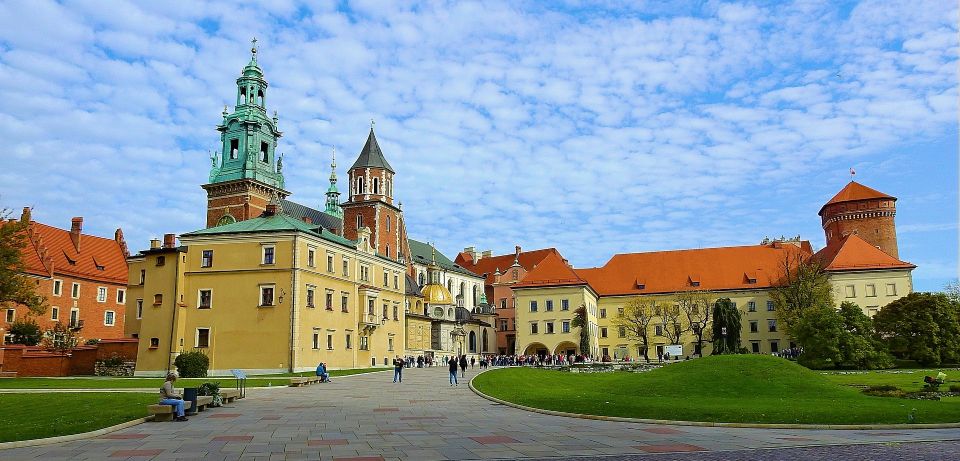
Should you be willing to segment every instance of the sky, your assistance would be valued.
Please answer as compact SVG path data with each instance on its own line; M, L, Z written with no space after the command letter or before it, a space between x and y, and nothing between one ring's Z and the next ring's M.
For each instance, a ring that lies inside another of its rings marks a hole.
M268 81L267 110L278 112L287 188L293 200L322 210L332 148L337 148L340 189L374 118L378 141L396 173L395 197L402 202L410 238L433 242L451 258L468 245L497 254L555 246L576 267L602 266L614 253L757 244L765 237L799 236L820 249L825 242L817 211L851 179L897 197L900 258L915 264L915 289L936 291L958 276L958 9L952 1L643 2L520 1L460 2L319 1L201 2L173 0L154 2L4 0L0 8L0 136L7 144L0 158L0 206L14 211L31 205L35 220L68 229L71 216L84 216L84 232L107 236L122 227L131 251L147 248L151 237L203 228L211 150L218 149L220 112L235 101L235 81L250 56L250 39L258 38L258 59Z

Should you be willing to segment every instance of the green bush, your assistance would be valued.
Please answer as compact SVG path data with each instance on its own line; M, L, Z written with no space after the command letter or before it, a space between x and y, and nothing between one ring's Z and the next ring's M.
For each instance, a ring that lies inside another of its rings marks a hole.
M209 358L203 353L198 350L193 352L185 352L178 355L174 363L181 378L193 378L206 377L209 365Z
M95 345L99 344L100 340L101 339L94 338L90 338L92 339L87 339L84 344L87 345Z
M15 321L11 326L9 332L12 336L11 344L20 344L30 346L36 346L42 339L43 333L37 322L31 318L26 318L28 319Z
M115 368L123 366L126 360L125 357L115 353L108 358L101 360L102 366L109 368Z

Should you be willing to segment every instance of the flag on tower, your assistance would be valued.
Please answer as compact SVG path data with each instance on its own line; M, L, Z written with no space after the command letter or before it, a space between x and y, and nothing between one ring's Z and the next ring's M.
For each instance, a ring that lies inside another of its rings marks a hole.
M851 167L849 171L850 171L850 175L853 176L856 174L855 169Z

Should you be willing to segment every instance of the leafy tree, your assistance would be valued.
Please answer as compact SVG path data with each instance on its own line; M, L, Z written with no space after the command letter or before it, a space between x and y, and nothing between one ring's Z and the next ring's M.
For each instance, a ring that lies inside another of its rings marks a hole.
M960 303L952 301L945 293L912 293L885 306L873 319L877 334L888 342L890 351L898 358L915 360L923 366L936 366L942 363L960 363Z
M44 349L59 352L68 352L82 342L82 338L72 329L60 322L57 322L52 329L46 331L39 345Z
M46 308L46 299L35 292L35 284L23 274L22 250L27 244L27 226L29 222L25 220L8 220L9 210L3 209L0 213L0 306L23 305L27 307L32 314L39 315L45 314Z
M654 302L638 298L632 298L624 307L623 312L613 319L612 323L616 326L625 330L627 338L631 339L637 342L640 351L647 363L651 362L648 354L649 346L649 328L655 317L654 308Z
M715 303L713 309L713 355L726 354L737 354L740 350L741 320L741 314L729 298L720 298Z
M956 280L949 283L944 287L944 292L951 301L958 303L960 303L960 283Z
M12 336L11 343L32 346L39 344L43 336L43 331L37 322L31 318L22 320L18 320L11 325L9 332Z
M791 336L796 337L792 331L796 323L805 311L819 307L832 308L834 305L831 286L827 275L820 264L816 261L804 261L799 252L791 253L787 251L779 267L780 277L771 293L771 298L775 305L778 322L786 333Z
M582 304L574 311L574 315L571 324L574 328L579 328L579 343L580 353L585 356L590 356L590 340L589 325L586 306Z
M795 338L803 347L803 353L798 357L798 362L810 368L849 367L864 369L886 368L892 366L892 360L883 343L874 337L872 321L856 304L844 302L838 310L828 307L814 307L804 312L795 325Z
M661 327L662 334L665 336L669 344L679 344L683 334L686 330L681 323L681 312L679 307L675 304L667 302L657 304L654 309L658 319L658 323Z
M682 293L677 298L677 304L681 311L686 317L689 327L696 339L695 354L702 356L702 348L705 340L704 337L712 319L711 314L711 297L708 293L701 291Z

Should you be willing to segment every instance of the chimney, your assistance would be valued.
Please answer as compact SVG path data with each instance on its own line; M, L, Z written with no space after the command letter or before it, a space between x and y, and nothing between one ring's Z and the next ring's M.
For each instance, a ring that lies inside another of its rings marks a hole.
M310 217L306 216L305 215L302 219L304 223L308 224L312 224L312 220Z
M156 238L152 238L150 241L150 249L158 249L161 247L160 240Z
M482 251L482 258L487 258L492 257L492 250L486 250Z
M163 248L175 248L176 244L176 234L169 233L164 235L163 240Z
M82 227L83 219L82 217L73 217L71 223L70 237L78 253L80 250L80 243Z
M30 207L23 207L22 213L20 221L24 224L28 224L31 220L31 211Z
M478 259L477 254L475 247L470 246L472 247L468 247L464 248L463 253L465 253L469 255L474 264L475 264Z
M266 205L266 208L263 214L264 217L268 217L275 216L277 213L277 205L274 203L270 203Z
M516 245L515 248L515 256L518 258L521 252L521 247L520 245Z

